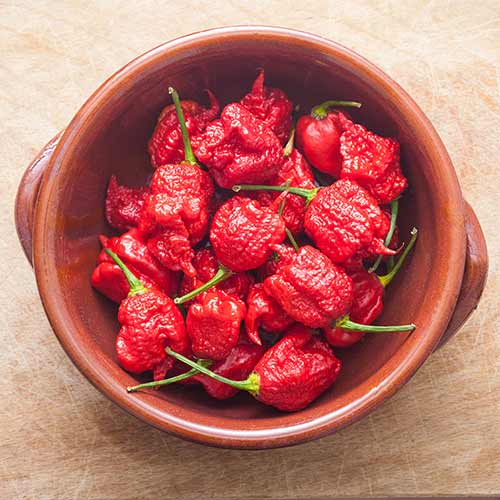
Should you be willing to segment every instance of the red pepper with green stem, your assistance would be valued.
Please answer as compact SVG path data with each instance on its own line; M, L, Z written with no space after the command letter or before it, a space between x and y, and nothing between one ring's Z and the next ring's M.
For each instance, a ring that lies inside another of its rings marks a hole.
M383 276L379 276L363 269L350 273L354 286L354 297L349 314L349 318L354 321L364 325L370 325L379 316L382 311L385 289L393 279L403 264L407 256L413 247L416 241L418 232L415 227L411 233L411 237L410 241L392 269L389 273ZM335 347L348 347L359 341L364 336L365 331L357 330L359 331L348 330L334 325L323 329L325 337L330 344Z
M340 177L342 162L342 158L340 152L340 138L346 124L351 122L343 113L336 111L329 111L331 107L340 106L354 107L358 108L361 107L361 103L350 101L344 101L328 100L319 105L315 106L311 111L310 115L303 116L298 119L296 128L297 144L311 165L319 170L336 178Z
M116 340L116 350L118 359L123 368L132 373L141 373L152 369L155 381L163 378L172 365L171 361L165 354L165 347L170 346L180 352L189 353L189 345L182 315L172 300L163 293L157 290L148 290L144 286L113 251L106 249L108 254L123 272L129 284L130 290L128 296L120 305L118 312L118 321L122 324Z

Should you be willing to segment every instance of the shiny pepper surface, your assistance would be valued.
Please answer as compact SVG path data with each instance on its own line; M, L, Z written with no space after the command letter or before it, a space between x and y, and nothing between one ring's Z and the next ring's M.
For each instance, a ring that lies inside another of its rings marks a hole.
M183 276L180 287L179 295L183 296L205 283L215 276L219 268L217 259L214 252L211 248L204 248L197 251L193 260L193 265L197 272L196 277ZM231 276L214 287L225 292L226 294L236 296L245 301L250 288L254 281L253 276L245 272L231 274Z
M332 321L345 315L350 309L353 298L353 285L351 279L342 268L337 266L321 252L313 247L307 245L301 247L290 264L283 266L273 275L264 280L264 290L278 302L291 318L313 328L326 327L330 325Z
M105 214L108 224L112 227L120 231L125 231L133 227L137 226L146 195L149 191L148 187L132 188L125 186L119 185L115 176L111 176L108 186L105 204Z
M251 91L241 99L240 103L253 114L267 125L275 134L282 143L286 142L289 135L292 124L292 117L293 105L284 92L280 89L268 87L264 85L264 71L262 70L257 77L253 84Z
M278 171L284 160L283 151L280 141L269 127L240 104L234 103L225 107L221 114L221 118L210 123L203 134L197 137L193 144L196 156L209 170L218 185L224 188L230 188L235 184L244 182L254 184L271 179Z
M317 398L334 383L341 369L341 362L334 355L328 344L312 334L309 329L300 325L290 328L290 331L280 341L268 350L254 368L254 372L259 378L259 386L256 398L260 401L283 411L296 411L304 408Z
M240 272L254 269L264 264L272 254L271 246L282 242L285 237L285 225L282 218L270 209L266 207L262 207L258 201L238 196L234 196L221 206L214 216L210 233L210 240L215 253L219 261L234 272Z
M256 344L261 345L262 343L260 338L258 329L261 327L265 330L271 333L281 333L295 322L284 310L276 300L265 292L262 283L256 283L250 290L247 300L247 313L245 319L245 326L249 339Z
M218 290L211 290L199 296L198 300L190 306L186 320L186 326L193 354L199 358L215 360L221 360L227 357L233 348L237 344L240 332L240 326L246 314L246 308L244 302L234 296L230 296Z
M156 127L150 140L148 146L152 166L156 168L162 165L180 163L184 158L184 146L180 127L174 104L165 107L159 116ZM206 109L194 101L185 100L180 102L182 108L185 116L186 126L190 136L193 137L201 133L205 130L207 124L216 118L219 112L219 105L217 100L211 92L207 90L210 101L210 108Z

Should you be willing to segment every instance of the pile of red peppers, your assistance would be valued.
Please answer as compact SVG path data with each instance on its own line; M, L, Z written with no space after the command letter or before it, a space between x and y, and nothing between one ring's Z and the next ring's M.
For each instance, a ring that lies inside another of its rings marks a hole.
M397 226L398 200L408 184L400 165L399 142L380 136L353 120L346 110L362 106L357 102L328 100L297 119L295 107L283 90L266 86L261 70L247 95L221 108L215 95L208 90L209 107L190 100L181 101L175 89L168 88L172 101L161 112L148 146L153 172L150 184L139 187L122 186L113 175L110 179L105 202L105 217L116 235L99 237L103 248L91 279L94 288L119 305L118 320L121 326L116 339L117 359L124 369L134 374L151 373L152 381L127 388L129 392L176 383L201 386L211 396L222 401L244 390L263 403L284 411L298 411L311 403L334 383L342 369L333 348L347 348L362 340L366 333L413 331L415 325L372 325L382 311L385 287L392 281L416 241L417 231L413 230L408 244L399 243ZM387 270L384 275L375 273L381 265Z

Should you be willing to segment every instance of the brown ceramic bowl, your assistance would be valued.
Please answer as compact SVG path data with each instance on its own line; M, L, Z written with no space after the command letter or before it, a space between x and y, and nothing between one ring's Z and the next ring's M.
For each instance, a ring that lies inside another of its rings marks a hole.
M445 148L432 125L412 99L384 73L363 58L336 43L314 35L280 28L258 27L232 27L202 32L171 41L135 59L105 82L82 107L65 131L51 142L29 168L21 184L17 198L16 217L19 235L29 259L32 255L40 296L56 335L73 362L96 387L125 410L160 429L194 441L222 447L265 448L295 444L328 434L361 418L401 388L444 338L454 333L477 304L486 277L487 259L483 236L472 210L464 202L457 178ZM120 182L141 186L151 173L145 148L159 112L168 100L167 85L174 85L182 97L204 100L203 89L211 88L224 104L245 94L260 67L265 68L267 83L283 88L304 111L327 98L354 99L363 102L363 108L353 116L380 134L396 137L401 142L402 160L411 188L402 199L400 228L404 238L413 224L419 228L420 236L413 255L388 291L381 324L417 323L414 334L369 334L365 341L345 351L338 350L345 367L335 386L304 411L285 415L242 394L226 402L213 401L197 388L173 387L161 391L127 394L125 388L138 380L117 365L113 344L117 330L116 307L90 287L89 279L100 249L97 235L110 232L103 217L103 201L109 176L116 173Z

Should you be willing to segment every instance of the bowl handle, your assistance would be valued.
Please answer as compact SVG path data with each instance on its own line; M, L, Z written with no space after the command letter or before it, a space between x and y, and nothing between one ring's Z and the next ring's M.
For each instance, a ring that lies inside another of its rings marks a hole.
M477 307L485 285L488 271L488 257L485 239L479 222L472 208L468 203L464 201L465 225L467 242L465 267L463 280L455 309L445 332L437 345L436 349L440 348L454 336L472 313Z
M466 258L464 276L455 310L446 330L441 339L436 349L445 344L460 328L477 306L486 282L488 267L488 258L485 240L478 220L473 210L469 204L464 201L465 215L465 224L467 241ZM44 147L25 171L18 188L15 205L15 220L18 236L26 256L32 265L32 234L34 218L34 213L43 174L60 139L62 131Z

